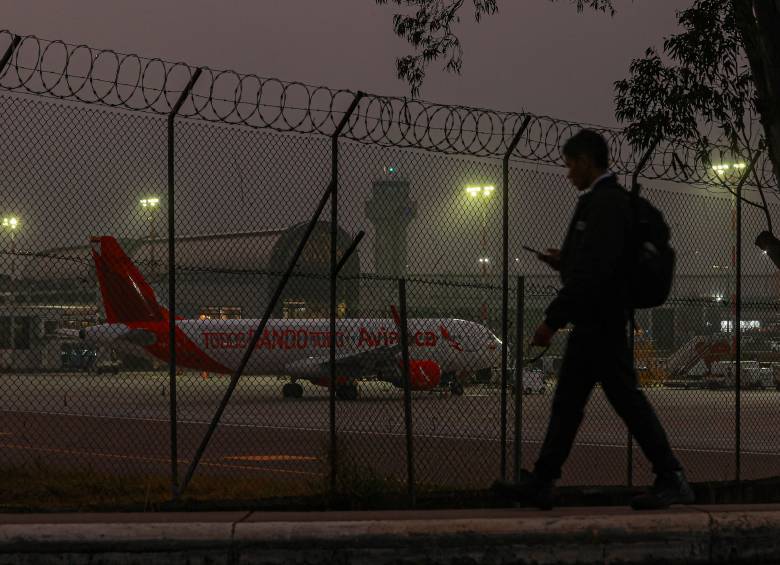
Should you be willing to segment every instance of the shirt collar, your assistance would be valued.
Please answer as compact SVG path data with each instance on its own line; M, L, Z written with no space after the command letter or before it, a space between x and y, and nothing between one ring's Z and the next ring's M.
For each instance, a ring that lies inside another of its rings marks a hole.
M614 176L615 173L609 170L594 180L589 187L585 190L581 192L580 196L583 196L592 192L593 189L598 183L607 178Z

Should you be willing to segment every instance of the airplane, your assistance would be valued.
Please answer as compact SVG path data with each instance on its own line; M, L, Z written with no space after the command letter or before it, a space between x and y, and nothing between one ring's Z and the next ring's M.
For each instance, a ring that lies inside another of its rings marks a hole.
M152 288L112 236L91 237L91 249L106 317L106 322L78 330L79 339L98 345L128 346L165 363L169 360L169 311L160 304ZM463 377L478 371L489 371L500 364L501 341L485 326L467 320L444 318L408 319L411 390L432 390L449 381L452 393L463 394ZM245 369L245 374L283 375L291 380L282 387L283 398L300 398L303 394L302 380L324 387L330 386L329 370L330 320L325 319L270 319ZM399 320L394 307L392 319L337 319L336 324L336 346L337 398L354 401L358 395L358 381L372 379L391 383L397 387L403 386ZM260 323L259 319L187 319L177 316L175 325L176 365L192 370L211 373L233 374Z

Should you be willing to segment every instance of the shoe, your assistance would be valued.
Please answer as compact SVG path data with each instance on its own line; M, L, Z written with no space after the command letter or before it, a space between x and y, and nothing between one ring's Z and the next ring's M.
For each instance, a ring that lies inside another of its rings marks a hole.
M541 479L537 477L532 473L525 470L520 470L519 482L497 481L493 484L492 489L496 494L504 497L513 499L519 504L525 506L532 506L542 510L552 510L554 499L553 493L554 489L554 481L550 480Z
M635 510L645 510L664 509L674 504L690 504L694 502L694 493L685 476L683 470L658 474L652 487L647 492L632 499L630 505Z

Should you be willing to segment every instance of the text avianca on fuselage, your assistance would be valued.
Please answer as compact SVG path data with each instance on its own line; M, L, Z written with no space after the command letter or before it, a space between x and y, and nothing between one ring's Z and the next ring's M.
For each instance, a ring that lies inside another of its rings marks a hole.
M153 290L113 237L92 237L92 252L105 311L106 323L85 328L79 334L81 338L96 344L132 346L166 363L169 358L169 313L158 301ZM495 368L500 362L500 341L488 328L473 322L457 319L408 319L411 385L414 390L431 390L446 381L458 392L463 392L459 377ZM321 386L329 386L329 354L330 342L329 319L270 319L245 370L246 374L289 376L292 381L283 387L284 396L299 397L303 391L297 380L306 380ZM341 398L354 398L357 394L356 380L378 379L402 386L401 353L397 318L382 319L338 319L336 325L336 358L337 392ZM191 370L233 374L261 321L256 319L205 320L177 318L175 326L177 365Z

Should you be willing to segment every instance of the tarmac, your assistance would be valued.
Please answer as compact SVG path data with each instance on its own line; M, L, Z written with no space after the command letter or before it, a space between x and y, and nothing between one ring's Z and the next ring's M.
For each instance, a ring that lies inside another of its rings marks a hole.
M338 512L260 512L250 511L208 512L0 514L0 564L124 564L128 563L219 564L301 564L378 565L423 564L430 565L614 563L780 563L780 504L759 505L697 505L650 512L635 512L626 507L590 507L562 508L546 512L521 508L446 510Z

